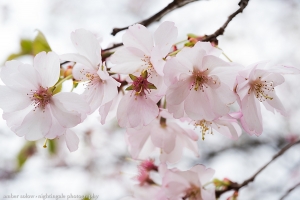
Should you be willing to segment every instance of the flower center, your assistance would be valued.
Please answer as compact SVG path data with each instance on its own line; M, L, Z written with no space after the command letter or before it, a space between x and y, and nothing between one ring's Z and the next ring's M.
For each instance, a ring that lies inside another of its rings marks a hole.
M190 89L194 88L195 91L201 90L200 91L204 92L204 87L208 88L207 84L208 85L212 83L213 84L217 84L217 81L212 78L214 77L209 77L207 74L208 69L207 69L204 71L200 71L196 69L196 70L193 71L192 74L194 80Z
M212 127L211 129L212 122L207 121L203 119L204 120L196 121L194 124L195 127L198 127L196 126L200 127L202 135L202 140L206 139L205 138L205 134L207 133L208 134L213 134Z
M29 95L31 100L32 101L35 108L34 111L37 108L45 109L46 105L49 103L50 103L51 98L53 95L49 89L48 88L44 88L40 86L38 90L35 91L31 90L31 93L26 95Z
M191 187L185 191L186 195L181 199L185 200L189 199L190 200L195 200L199 199L200 196L201 198L201 192L200 188L194 185L191 185Z
M131 86L127 87L126 90L134 90L136 96L140 95L141 96L145 96L147 92L149 95L151 91L150 89L156 89L155 85L149 82L147 79L149 77L148 74L147 70L144 70L139 77L133 76L135 75L129 74L129 75L132 81L133 81Z
M80 72L81 73L89 80L85 83L84 84L87 88L88 89L93 86L100 82L104 82L103 81L99 76L99 75L95 73L91 73L86 71L85 72L83 68Z
M269 96L269 92L275 91L274 90L274 85L272 81L270 82L265 81L261 81L261 77L259 77L259 79L253 82L251 88L249 89L248 94L250 94L251 90L254 91L256 98L261 102L262 102L269 99L270 100L272 100L274 98Z

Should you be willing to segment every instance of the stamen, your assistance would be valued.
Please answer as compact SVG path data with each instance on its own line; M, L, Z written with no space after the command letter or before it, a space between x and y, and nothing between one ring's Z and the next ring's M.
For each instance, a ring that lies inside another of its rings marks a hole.
M47 148L47 143L48 139L47 137L44 143L43 148Z
M252 87L249 89L248 93L249 95L252 90L254 92L257 99L261 102L265 101L266 100L271 100L274 98L270 96L269 97L268 93L274 91L274 84L271 80L271 82L263 81L261 81L261 77L259 77L259 80L257 80L252 83Z
M194 123L195 128L196 127L199 126L201 130L202 136L202 140L205 140L205 135L206 133L211 134L213 134L213 131L211 126L212 124L212 122L207 121L203 119L204 120L201 120L197 122Z

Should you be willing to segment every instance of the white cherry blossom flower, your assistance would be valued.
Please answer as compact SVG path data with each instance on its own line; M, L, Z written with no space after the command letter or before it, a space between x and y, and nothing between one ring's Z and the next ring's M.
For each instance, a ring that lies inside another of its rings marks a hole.
M75 126L83 121L90 110L88 105L84 99L78 94L67 92L54 93L55 89L55 85L59 78L60 68L59 57L53 52L47 53L43 52L35 55L33 66L16 61L8 61L3 68L0 75L5 86L0 86L0 106L4 111L3 116L11 130L19 136L24 136L28 140L37 140L43 138L47 138L52 139L60 136L66 134L68 147L73 151L77 144L69 141L75 141L77 136L67 131L67 129Z
M241 118L241 123L246 132L250 134L261 135L263 130L262 117L260 105L261 102L265 106L267 110L274 112L275 110L279 112L284 115L286 114L285 110L275 91L275 87L282 84L285 80L282 74L291 73L299 73L300 70L295 68L280 66L269 66L269 62L261 62L250 65L246 70L240 71L236 79L236 84L235 91L239 97L239 101L243 115Z
M114 65L111 70L116 73L131 74L137 72L141 72L145 70L149 70L153 73L156 73L161 76L163 75L163 69L165 62L164 58L166 57L176 39L178 31L173 22L163 22L157 29L153 35L144 25L138 24L129 27L125 34L123 36L123 41L124 47L116 51L111 57L111 61Z
M79 54L73 54L73 53L61 55L60 58L63 60L72 61L76 62L76 63L73 69L73 77L77 80L86 82L86 88L83 94L85 99L89 104L91 108L91 112L95 111L99 107L105 106L105 108L100 108L99 111L102 117L106 116L110 106L114 98L117 96L118 92L117 87L120 86L120 83L110 76L106 69L105 65L102 61L101 52L101 48L99 42L95 36L90 32L83 29L79 29L71 33L71 39L73 43Z
M229 105L235 102L236 98L232 89L236 73L237 75L237 65L231 63L227 63L214 55L219 54L219 50L213 50L208 47L207 44L198 43L192 48L186 48L179 52L176 57L169 60L167 62L164 69L164 74L165 81L168 87L166 93L167 107L169 112L173 113L175 118L180 118L186 115L193 120L205 119L209 121L225 115L229 112Z

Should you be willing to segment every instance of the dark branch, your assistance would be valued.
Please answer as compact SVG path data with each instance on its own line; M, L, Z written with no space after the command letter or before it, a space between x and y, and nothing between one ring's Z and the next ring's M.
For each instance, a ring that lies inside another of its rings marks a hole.
M252 176L248 179L244 181L244 182L240 184L233 182L227 188L223 190L216 191L216 196L217 198L221 196L224 193L228 191L233 190L237 191L241 188L249 184L249 183L254 181L257 175L261 172L271 163L277 158L284 154L288 149L295 145L300 143L300 140L295 141L287 145L276 154L275 154L269 162L262 167Z
M184 6L188 4L199 0L174 0L164 8L152 16L147 19L144 20L136 23L141 24L147 26L156 21L159 21L162 17L176 9ZM114 28L111 34L114 36L119 32L127 29L130 26L125 26L127 27L119 28Z
M286 197L295 189L300 186L300 182L294 186L287 191L280 199L281 200L282 200Z
M121 46L124 44L122 43L116 43L114 44L112 45L114 46L101 50L104 51L108 51Z
M241 0L238 5L240 6L240 8L234 12L234 13L230 15L225 23L216 31L212 34L210 35L206 35L204 39L201 41L206 41L215 42L217 41L217 37L221 35L223 35L224 32L229 23L231 22L234 17L240 13L242 13L245 8L247 7L249 0Z

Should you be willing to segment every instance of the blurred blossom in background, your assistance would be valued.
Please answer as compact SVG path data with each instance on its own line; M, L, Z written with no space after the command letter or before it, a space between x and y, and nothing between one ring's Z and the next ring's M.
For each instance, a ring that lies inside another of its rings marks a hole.
M43 148L44 141L27 142L10 131L1 117L0 122L0 196L12 194L73 194L84 195L92 194L99 195L98 200L116 200L130 194L132 185L136 182L131 178L137 174L137 161L132 161L128 153L124 135L125 130L118 127L115 117L102 127L97 111L83 123L73 129L80 138L80 146L76 152L70 153L63 142L58 140L49 143L47 149ZM59 54L76 52L70 40L70 33L80 27L89 30L102 39L102 49L121 41L124 31L119 33L114 37L110 35L113 28L127 26L147 18L167 5L171 0L127 0L89 1L35 0L26 1L18 0L5 0L0 2L0 62L2 66L9 55L20 52L20 39L33 39L39 30L44 34L53 51ZM278 113L274 114L263 110L264 132L260 137L250 136L245 133L236 142L219 135L208 135L204 141L199 140L200 157L196 158L187 152L184 159L175 166L185 171L195 164L203 164L216 170L215 178L222 179L226 177L233 181L241 182L250 177L287 143L300 135L300 115L299 76L286 76L286 83L276 88L279 96L290 115L283 117ZM300 2L296 0L251 0L247 8L230 23L223 36L218 37L219 45L230 59L245 66L261 60L269 60L279 64L300 67L300 51L298 47L300 43ZM184 40L189 32L201 35L214 33L238 7L239 0L213 0L195 2L174 11L162 18L162 20L149 26L153 32L162 21L174 21L179 31L178 41ZM239 198L245 200L266 200L277 199L300 180L300 145L291 149L272 164L256 178L254 182L240 190ZM286 199L297 199L300 195L300 188L296 188ZM28 63L32 62L32 57L25 56L18 59ZM220 199L226 199L232 192L223 195Z

